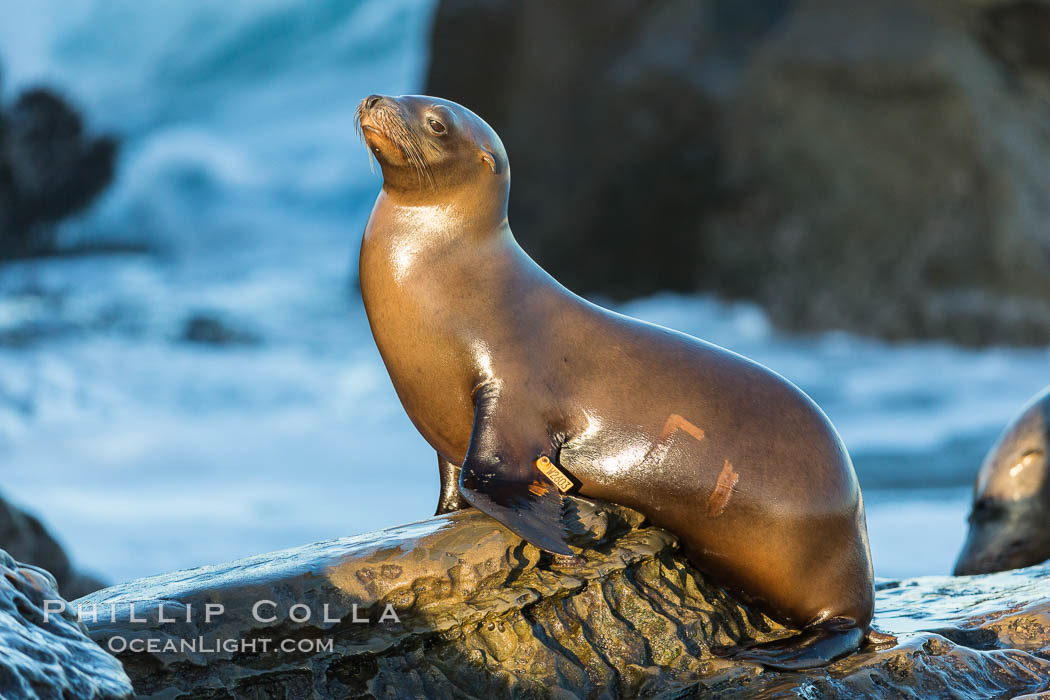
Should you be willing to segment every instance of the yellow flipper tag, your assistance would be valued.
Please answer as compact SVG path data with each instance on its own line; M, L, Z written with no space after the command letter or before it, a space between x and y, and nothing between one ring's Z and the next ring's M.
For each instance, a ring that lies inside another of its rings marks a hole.
M541 456L535 463L536 467L553 482L558 489L563 492L567 492L572 489L573 485L572 480L545 456Z

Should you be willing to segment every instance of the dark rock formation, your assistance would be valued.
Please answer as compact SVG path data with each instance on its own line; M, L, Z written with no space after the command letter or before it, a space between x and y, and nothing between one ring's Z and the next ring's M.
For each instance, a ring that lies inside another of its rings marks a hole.
M489 120L505 140L514 170L510 220L523 245L558 278L577 291L623 297L664 289L703 290L760 301L780 327L805 330L839 328L893 338L942 337L968 344L1050 342L1050 102L1050 3L1034 0L952 3L941 0L860 0L847 5L831 0L614 1L600 4L477 0L441 0L436 17L427 92L462 102Z
M228 320L220 316L209 313L201 312L191 316L184 322L180 338L184 341L199 344L224 346L229 345L254 345L259 343L261 339L253 332L237 327Z
M93 638L118 653L140 695L175 698L426 697L649 697L662 692L674 695L751 696L808 687L802 697L856 697L893 688L920 697L945 696L947 688L964 688L976 698L1046 688L1050 674L1050 567L977 579L936 578L885 584L879 595L877 625L901 636L893 649L863 651L820 670L783 675L712 656L709 646L751 639L770 640L792 632L741 605L694 571L677 551L676 539L665 531L643 527L641 515L620 507L577 500L587 527L575 544L587 544L575 560L552 560L481 513L470 510L388 530L123 584L78 600ZM225 606L209 622L206 604Z
M113 179L117 142L111 137L91 137L84 134L82 120L75 110L59 96L48 90L39 88L25 91L8 110L0 109L0 259L52 253L55 249L54 224L86 207Z
M16 562L6 552L0 551L0 638L0 698L22 698L95 700L130 697L132 689L128 678L117 661L88 638L73 609L67 606L55 589L54 579L45 571Z
M0 498L0 546L13 557L28 564L45 569L54 577L63 596L69 599L77 598L102 588L105 584L93 578L76 571L62 547L35 516L24 512Z
M1044 78L1050 71L1050 4L1044 0L1000 0L987 2L981 25L983 39L991 51L1001 60L1007 62L1023 79L1029 72L1042 73Z

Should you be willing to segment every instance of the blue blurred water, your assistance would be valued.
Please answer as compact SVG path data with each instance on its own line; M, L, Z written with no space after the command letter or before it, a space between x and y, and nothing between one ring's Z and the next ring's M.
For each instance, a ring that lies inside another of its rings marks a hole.
M154 248L149 254L19 262L0 266L0 368L0 486L9 497L38 511L64 539L82 565L114 580L217 561L419 519L433 512L437 486L434 457L402 412L373 345L351 278L361 231L379 186L351 121L357 102L370 92L402 93L420 90L431 4L422 0L171 2L44 0L0 8L0 59L5 97L37 81L57 86L85 108L93 128L117 131L124 139L118 182L96 207L61 232L69 241L146 241ZM825 408L851 447L865 491L873 553L880 576L947 572L964 534L968 489L982 452L1025 399L1050 380L1050 349L971 351L940 344L891 345L839 334L799 337L777 333L756 307L700 297L662 296L623 305L622 311L696 334L760 360L799 384ZM187 319L201 313L218 317L262 342L218 348L180 340Z

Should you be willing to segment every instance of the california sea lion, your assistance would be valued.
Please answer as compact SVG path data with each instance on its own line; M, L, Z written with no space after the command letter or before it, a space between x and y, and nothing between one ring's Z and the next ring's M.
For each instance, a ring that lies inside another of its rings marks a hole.
M1008 426L986 457L979 471L975 485L968 537L956 563L954 573L960 575L987 573L1029 566L1050 559L1050 433L1050 386L1030 402Z
M358 117L363 139L381 166L384 182L365 230L360 257L360 287L374 337L404 408L438 455L443 482L439 513L473 504L533 544L552 553L571 554L565 540L562 489L631 506L678 535L689 559L697 568L803 633L783 642L729 652L777 668L806 668L840 657L861 645L873 613L873 575L861 496L851 460L823 411L788 381L752 361L696 338L608 311L572 294L541 269L516 243L506 218L511 171L499 136L481 119L458 104L426 96L372 96L360 103Z

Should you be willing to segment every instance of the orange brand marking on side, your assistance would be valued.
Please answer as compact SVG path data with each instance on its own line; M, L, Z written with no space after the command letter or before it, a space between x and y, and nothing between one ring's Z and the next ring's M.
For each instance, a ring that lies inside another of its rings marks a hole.
M664 440L677 430L683 430L698 441L704 440L705 434L703 430L690 422L679 414L671 414L666 421L659 437L660 441Z
M734 471L730 461L726 459L724 465L719 475L714 489L708 500L707 513L708 517L719 517L726 508L735 486L739 478L739 474Z

